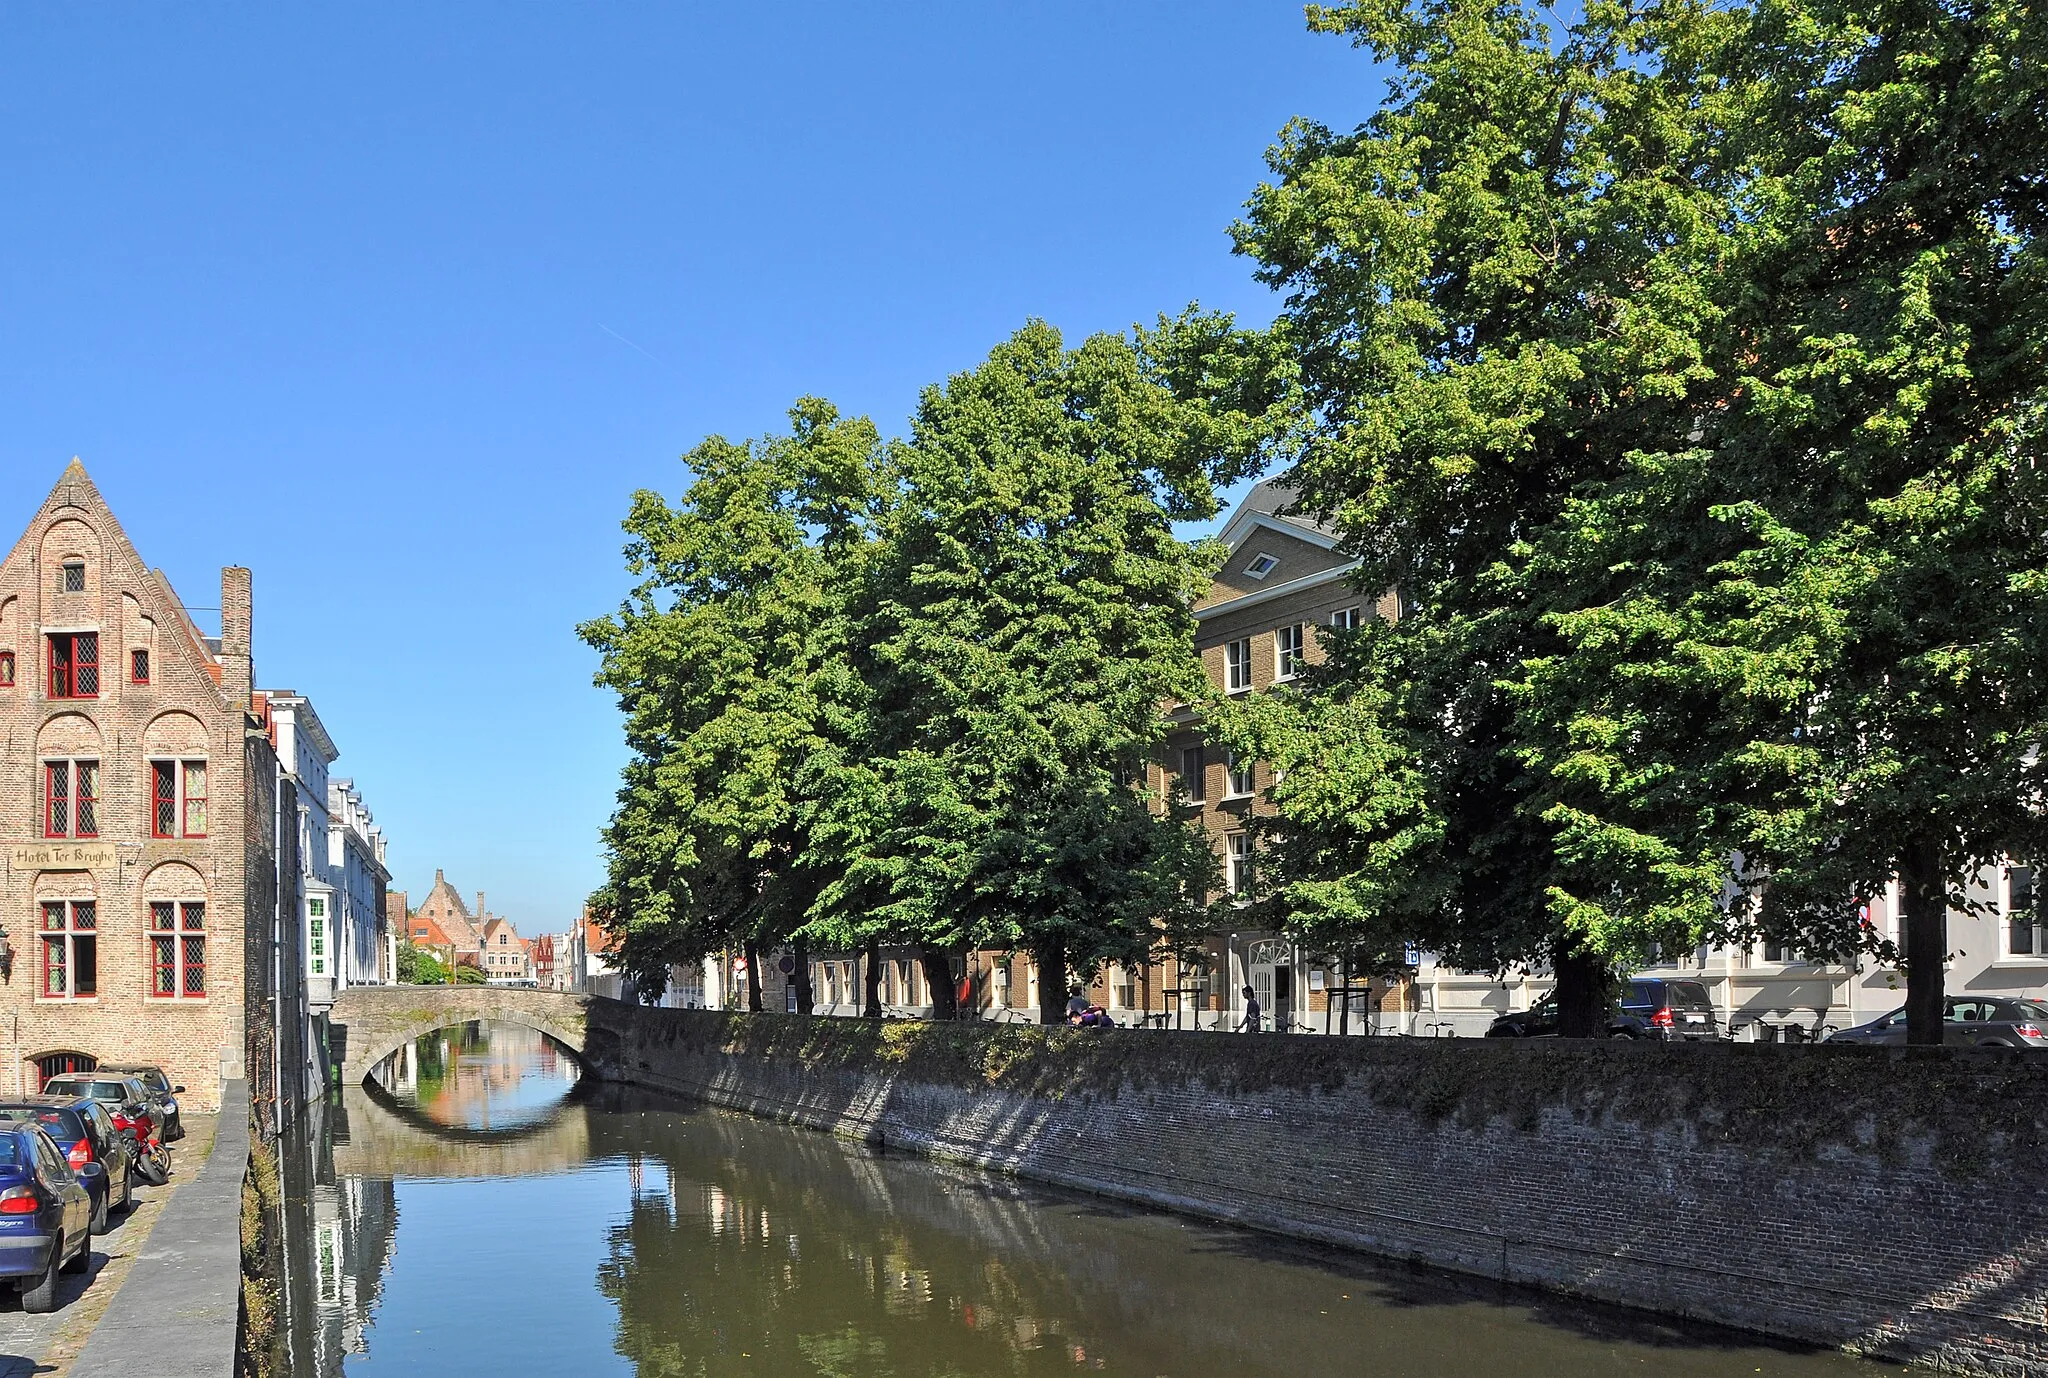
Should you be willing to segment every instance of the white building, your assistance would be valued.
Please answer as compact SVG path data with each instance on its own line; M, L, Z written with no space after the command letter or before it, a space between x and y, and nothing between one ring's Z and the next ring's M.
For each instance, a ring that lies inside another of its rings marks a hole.
M340 986L388 983L395 979L397 935L390 930L384 902L390 879L385 857L385 839L351 780L330 780L327 811L328 830L326 842L328 870L336 889L330 909Z
M1866 1022L1904 1006L1904 974L1865 957L1853 962L1817 960L1783 946L1759 943L1746 948L1708 947L1643 968L1640 975L1696 979L1706 986L1725 1030L1746 1041L1760 1037L1808 1037ZM1949 911L1945 988L1950 997L2048 998L2048 928L2035 908L2033 868L2003 864L1978 873L1971 897L1979 912ZM1481 1035L1497 1014L1525 1010L1550 990L1550 979L1540 973L1509 973L1500 978L1443 968L1425 955L1416 979L1420 1009L1380 1020L1391 1030ZM1865 906L1866 919L1883 937L1902 942L1897 884Z
M396 938L388 933L383 901L390 877L384 860L385 840L351 781L330 779L329 769L341 754L308 698L289 690L268 694L281 771L297 789L298 895L309 1004L323 1014L339 991L351 985L384 983L394 978Z
M622 1000L626 996L624 976L605 958L607 936L599 925L586 918L573 929L569 940L567 965L571 991Z

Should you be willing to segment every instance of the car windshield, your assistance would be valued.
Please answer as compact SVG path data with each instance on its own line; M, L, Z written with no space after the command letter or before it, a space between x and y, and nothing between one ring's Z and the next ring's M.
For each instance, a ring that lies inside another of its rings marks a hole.
M96 1100L121 1102L130 1099L130 1090L127 1083L119 1081L95 1081L92 1085L90 1094Z
M17 1168L25 1165L27 1160L24 1154L25 1147L19 1133L0 1134L0 1168Z
M2017 1000L2012 1002L2014 1017L2025 1020L2048 1020L2048 1006L2038 1001L2024 1000Z

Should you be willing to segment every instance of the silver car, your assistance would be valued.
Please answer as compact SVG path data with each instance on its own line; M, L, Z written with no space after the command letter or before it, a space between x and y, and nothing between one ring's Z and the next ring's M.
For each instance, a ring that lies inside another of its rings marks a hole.
M2048 1004L2021 998L1961 996L1947 998L1944 1010L1944 1044L1952 1046L1987 1046L2048 1048ZM1829 1037L1828 1043L1863 1043L1883 1045L1904 1045L1906 1041L1906 1015L1904 1007L1880 1018L1841 1030Z

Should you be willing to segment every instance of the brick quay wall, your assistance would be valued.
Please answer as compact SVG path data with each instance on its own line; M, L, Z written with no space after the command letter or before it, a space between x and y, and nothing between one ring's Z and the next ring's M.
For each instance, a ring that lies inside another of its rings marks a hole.
M1083 1191L1183 1211L1294 1237L1797 1340L1983 1374L2048 1375L2048 1060L1965 1050L1377 1039L1075 1031L972 1024L888 1024L636 1008L590 999L580 1052L596 1076L678 1092L726 1108Z

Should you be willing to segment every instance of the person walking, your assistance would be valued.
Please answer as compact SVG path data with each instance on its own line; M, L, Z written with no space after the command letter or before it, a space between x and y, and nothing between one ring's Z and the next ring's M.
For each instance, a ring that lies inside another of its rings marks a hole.
M1261 1009L1252 986L1247 985L1241 990L1245 1000L1245 1015L1237 1031L1255 1033L1261 1032Z

